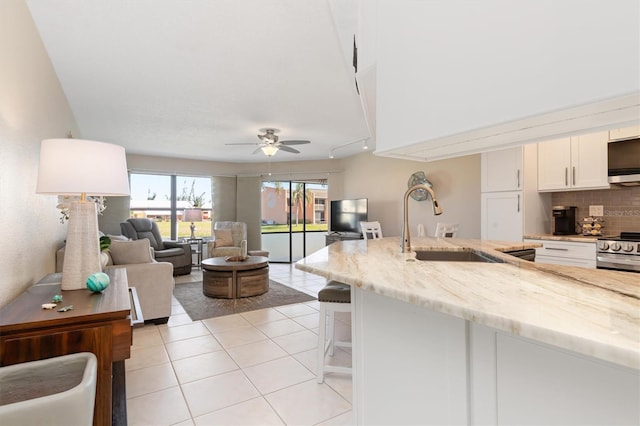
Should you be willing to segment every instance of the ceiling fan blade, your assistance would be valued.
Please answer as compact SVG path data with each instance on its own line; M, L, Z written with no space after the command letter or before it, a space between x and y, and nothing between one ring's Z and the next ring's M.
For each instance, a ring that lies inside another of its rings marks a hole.
M261 152L262 146L259 147L251 153L254 154Z
M297 145L308 144L311 142L308 140L287 140L283 141L280 141L280 144L285 145Z
M259 143L254 142L252 143L227 143L224 145L254 145L254 146L258 144Z
M284 145L277 146L280 150L292 153L299 153L301 152L295 149Z

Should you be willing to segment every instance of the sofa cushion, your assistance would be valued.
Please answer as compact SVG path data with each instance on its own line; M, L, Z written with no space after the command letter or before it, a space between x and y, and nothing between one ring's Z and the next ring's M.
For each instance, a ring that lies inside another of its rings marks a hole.
M149 240L145 239L138 240L126 241L113 240L109 249L114 265L120 265L146 263L150 263L153 262L150 247Z
M232 231L227 229L220 229L214 230L215 240L215 247L228 247L233 246Z

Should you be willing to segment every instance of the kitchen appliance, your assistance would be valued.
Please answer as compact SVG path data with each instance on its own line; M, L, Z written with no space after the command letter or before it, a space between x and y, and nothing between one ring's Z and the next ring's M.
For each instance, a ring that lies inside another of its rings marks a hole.
M640 186L640 138L608 142L608 178L610 183L622 186Z
M597 250L596 267L600 269L610 269L624 271L640 272L640 232L622 232L619 236L598 238L597 245Z
M577 234L576 229L576 211L577 207L573 206L553 206L552 213L554 220L554 228L553 235L573 235Z

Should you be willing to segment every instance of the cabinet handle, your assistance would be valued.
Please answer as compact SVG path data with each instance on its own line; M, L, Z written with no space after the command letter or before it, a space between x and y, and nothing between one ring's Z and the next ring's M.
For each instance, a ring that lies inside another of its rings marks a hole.
M517 188L520 188L520 169L518 169L517 172Z
M520 212L520 194L518 194L517 197L517 212Z
M563 251L567 251L570 249L564 248L547 247L544 247L545 250L550 250Z
M568 167L565 167L565 186L568 186Z
M576 186L576 168L577 167L573 166L572 171L572 185Z

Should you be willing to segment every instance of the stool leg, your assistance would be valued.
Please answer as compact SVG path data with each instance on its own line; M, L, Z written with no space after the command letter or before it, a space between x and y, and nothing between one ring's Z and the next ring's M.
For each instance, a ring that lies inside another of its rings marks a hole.
M320 303L319 322L318 342L317 353L317 383L323 383L324 377L325 351L326 331L327 324L326 317L326 306L322 303Z
M328 330L329 350L329 354L330 356L334 356L335 337L335 311L331 310L329 310L329 315Z

